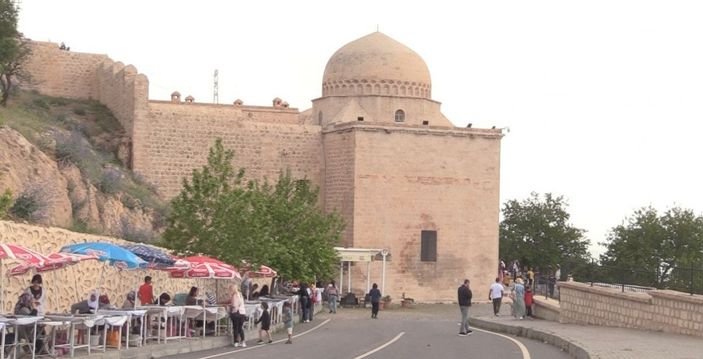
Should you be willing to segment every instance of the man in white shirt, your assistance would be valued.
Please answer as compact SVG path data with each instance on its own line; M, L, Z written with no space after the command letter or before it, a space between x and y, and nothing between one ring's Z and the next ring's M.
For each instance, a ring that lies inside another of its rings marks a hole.
M494 316L499 316L500 307L501 307L502 298L504 294L504 287L500 282L500 278L496 278L494 283L490 286L489 295L489 300L492 300L494 312Z

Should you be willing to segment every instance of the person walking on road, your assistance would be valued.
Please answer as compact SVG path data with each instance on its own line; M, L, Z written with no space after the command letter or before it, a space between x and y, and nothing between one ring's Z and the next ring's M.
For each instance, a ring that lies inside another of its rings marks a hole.
M489 300L491 300L493 304L493 310L495 316L499 316L502 300L503 295L504 297L504 286L500 283L500 279L498 276L490 287L489 294Z
M372 288L369 292L369 296L371 301L372 307L372 313L371 318L376 319L378 314L379 308L380 299L382 295L380 290L378 289L378 285L375 283L373 283Z
M459 335L462 336L466 336L472 334L472 330L470 330L469 325L469 311L471 304L472 296L472 292L469 287L470 281L467 279L465 279L462 285L457 289L458 297L458 302L460 307L461 315L461 327Z

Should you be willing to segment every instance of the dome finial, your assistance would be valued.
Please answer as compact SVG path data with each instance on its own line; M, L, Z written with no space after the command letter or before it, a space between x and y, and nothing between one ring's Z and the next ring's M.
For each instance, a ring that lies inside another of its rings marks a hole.
M377 27L376 32L381 32L379 30L379 26L377 23Z

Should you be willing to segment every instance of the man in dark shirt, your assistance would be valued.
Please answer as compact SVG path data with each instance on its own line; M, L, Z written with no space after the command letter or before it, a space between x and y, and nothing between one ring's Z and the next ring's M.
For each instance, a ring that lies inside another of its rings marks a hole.
M460 307L461 315L461 329L459 335L462 336L466 336L472 334L472 330L469 329L469 309L471 305L472 293L469 287L470 280L465 279L463 284L458 289L458 302Z

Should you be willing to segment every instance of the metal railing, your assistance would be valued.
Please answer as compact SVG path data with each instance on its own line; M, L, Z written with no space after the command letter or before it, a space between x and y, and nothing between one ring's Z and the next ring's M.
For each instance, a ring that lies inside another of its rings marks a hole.
M577 264L567 263L562 266L561 276L558 280L567 280L570 275L574 281L589 283L593 286L619 287L622 292L628 291L641 292L654 289L667 289L692 294L703 294L703 269L695 268L676 267L666 270L662 268L648 271L637 268L620 267L600 265L594 262Z

